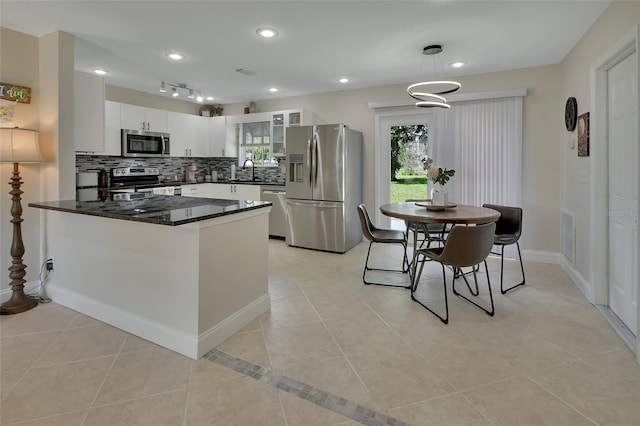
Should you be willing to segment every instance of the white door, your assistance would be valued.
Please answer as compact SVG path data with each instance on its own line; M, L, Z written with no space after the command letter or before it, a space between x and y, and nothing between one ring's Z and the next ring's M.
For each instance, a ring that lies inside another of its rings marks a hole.
M609 307L633 333L637 335L638 296L637 292L638 274L638 266L636 260L638 256L638 136L637 90L636 52L616 65L608 71L608 105L609 109L608 128L609 208L608 212L609 230Z

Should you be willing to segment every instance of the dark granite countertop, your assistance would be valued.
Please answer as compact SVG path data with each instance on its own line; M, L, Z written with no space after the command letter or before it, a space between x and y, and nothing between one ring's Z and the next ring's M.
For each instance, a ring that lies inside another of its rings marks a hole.
M115 201L110 199L89 201L66 200L46 202L28 203L30 207L116 219L174 226L210 219L218 217L271 206L271 202L239 200L212 199L172 196L155 195L145 198L123 201Z
M217 184L244 184L248 185L271 186L286 186L285 182L279 181L265 181L233 180L217 180L219 181L207 182L163 182L151 184L145 184L113 186L104 189L114 190L131 189L139 189L157 187L192 185L208 183Z

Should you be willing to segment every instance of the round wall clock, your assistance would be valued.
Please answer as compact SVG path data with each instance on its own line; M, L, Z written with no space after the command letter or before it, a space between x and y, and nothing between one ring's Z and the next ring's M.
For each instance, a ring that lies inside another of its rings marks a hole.
M578 111L577 106L577 102L575 97L569 97L566 102L565 111L565 126L568 131L573 131L576 127Z

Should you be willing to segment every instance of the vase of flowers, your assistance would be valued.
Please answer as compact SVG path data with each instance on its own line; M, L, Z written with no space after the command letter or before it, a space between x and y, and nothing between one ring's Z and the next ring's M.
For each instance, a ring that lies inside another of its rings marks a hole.
M444 189L444 185L448 182L451 177L455 175L455 170L447 170L446 168L432 167L433 160L428 157L423 157L422 162L427 174L427 178L433 182L433 185L431 191L431 200L433 205L444 206L448 204L448 193Z

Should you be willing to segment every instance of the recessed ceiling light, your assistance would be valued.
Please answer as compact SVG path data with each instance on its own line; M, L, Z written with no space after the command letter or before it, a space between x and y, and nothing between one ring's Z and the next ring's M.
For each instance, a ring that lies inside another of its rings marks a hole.
M340 78L338 81L341 83L346 83L350 81L349 78L343 77L344 78Z
M98 75L105 75L109 73L109 72L103 69L95 68L97 69L93 69L93 72Z
M210 101L214 100L214 97L210 96L208 96L207 95L206 100Z
M274 93L279 91L279 89L275 87L272 87L268 89L270 92Z
M175 61L185 60L185 56L183 54L176 52L170 52L165 55L169 58Z
M455 68L459 68L465 65L465 62L458 61L458 62L451 63L450 66Z
M256 34L264 38L273 38L279 35L278 31L272 28L261 28L257 30L256 29Z

